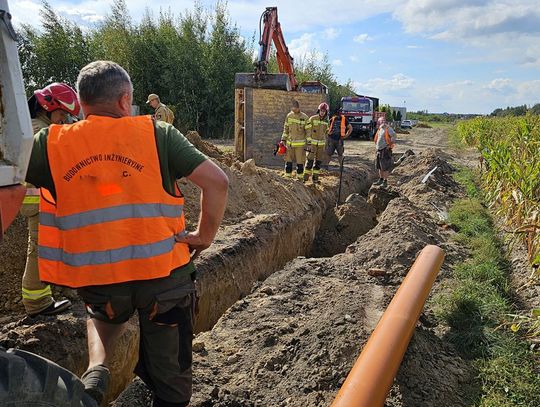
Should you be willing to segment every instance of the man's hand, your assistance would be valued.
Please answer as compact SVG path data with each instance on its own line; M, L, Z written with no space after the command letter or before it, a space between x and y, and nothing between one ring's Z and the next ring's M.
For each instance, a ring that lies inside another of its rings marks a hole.
M191 255L191 259L193 260L198 257L201 252L211 246L212 241L204 241L201 237L198 231L197 231L184 234L181 236L175 236L175 241L178 243L183 243L188 244Z
M228 178L224 172L215 164L210 160L206 160L195 169L187 178L201 189L201 202L200 206L201 210L197 230L186 235L177 237L175 241L189 244L192 255L192 259L196 257L204 250L210 246L216 234L224 214L228 192Z

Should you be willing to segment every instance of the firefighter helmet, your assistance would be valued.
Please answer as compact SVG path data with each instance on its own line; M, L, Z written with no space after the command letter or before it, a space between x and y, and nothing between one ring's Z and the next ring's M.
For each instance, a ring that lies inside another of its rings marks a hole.
M69 85L62 83L53 83L44 88L36 91L35 90L34 95L40 107L44 109L47 112L51 112L60 109L65 111L74 116L78 116L80 109L79 101L75 92Z
M319 104L318 108L319 112L320 110L324 110L328 112L329 108L328 104L325 102L323 102Z

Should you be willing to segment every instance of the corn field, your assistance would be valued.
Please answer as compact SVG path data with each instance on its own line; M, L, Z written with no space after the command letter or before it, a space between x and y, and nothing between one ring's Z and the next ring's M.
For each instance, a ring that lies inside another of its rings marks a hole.
M476 147L481 155L483 188L492 207L517 239L522 239L526 244L530 262L536 266L540 266L540 115L528 115L523 117L477 118L458 123L457 130L459 136L467 145Z

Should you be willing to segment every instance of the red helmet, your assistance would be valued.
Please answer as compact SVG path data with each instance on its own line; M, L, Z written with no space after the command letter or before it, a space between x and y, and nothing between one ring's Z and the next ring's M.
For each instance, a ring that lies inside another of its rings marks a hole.
M278 147L277 154L280 155L285 155L287 150L287 149L286 145L282 142L280 142Z
M64 83L53 83L40 90L35 90L34 95L38 103L45 111L50 112L60 109L65 111L75 116L79 115L80 107L76 92L68 85Z
M318 106L318 110L321 111L319 110L324 110L328 112L329 108L329 105L327 103L323 102Z

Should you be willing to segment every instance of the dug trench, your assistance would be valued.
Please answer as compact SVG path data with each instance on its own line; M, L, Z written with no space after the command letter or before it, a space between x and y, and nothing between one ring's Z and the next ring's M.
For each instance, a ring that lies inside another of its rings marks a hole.
M329 209L310 251L311 257L298 256L254 287L250 293L230 307L210 330L199 333L194 340L194 394L190 405L199 407L326 406L330 405L356 358L410 267L419 251L427 244L438 244L446 251L447 257L434 288L450 275L451 264L467 255L450 239L454 232L445 223L444 211L448 203L463 194L452 178L453 168L447 156L439 150L428 150L405 160L394 172L391 187L387 189L371 188L365 200L361 194L353 194L341 208ZM386 403L387 406L466 406L478 394L474 369L445 339L446 328L434 320L429 305L422 315ZM151 406L151 395L140 380L135 379L115 402L115 406ZM350 240L354 233L338 233L355 228L359 235L340 253L335 254L345 243L328 245L334 237ZM317 251L324 247L326 258ZM429 178L424 176L436 167Z
M199 311L195 326L197 332L209 330L231 305L252 292L263 280L295 258L308 255L324 217L336 203L339 175L334 170L327 174L320 185L303 184L295 180L283 178L281 172L257 167L253 161L242 163L200 139L195 132L187 136L201 150L214 160L226 172L230 179L229 200L223 224L212 247L197 258L199 303ZM24 219L20 216L9 230L0 249L0 283L4 288L0 295L0 345L7 348L16 347L39 354L80 375L85 371L88 360L85 327L86 317L84 307L74 290L55 288L55 297L69 297L74 304L72 311L55 317L40 316L35 318L25 316L20 299L20 283L25 261L27 235ZM111 367L113 379L106 399L111 402L133 379L132 371L138 355L138 331L136 318L132 318L119 342ZM344 173L341 193L343 197L356 193L366 194L374 176L366 165L359 164ZM198 210L198 188L181 181L181 189L186 198L186 221L189 229L196 225Z

